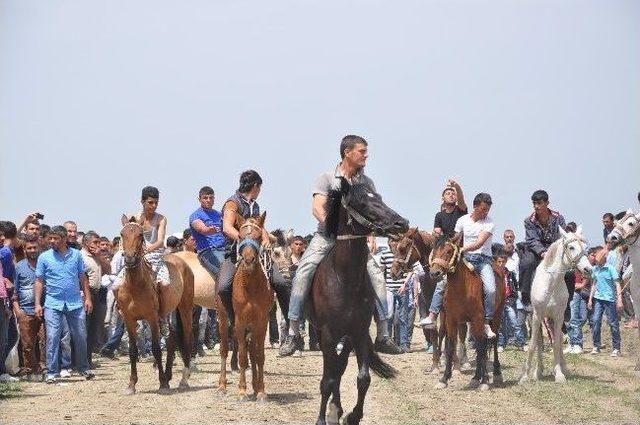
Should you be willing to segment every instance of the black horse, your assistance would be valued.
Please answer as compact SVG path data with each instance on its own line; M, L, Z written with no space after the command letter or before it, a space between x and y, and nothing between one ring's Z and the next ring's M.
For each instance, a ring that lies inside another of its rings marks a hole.
M348 362L349 353L354 348L358 365L357 385L358 393L357 403L353 410L345 419L345 424L358 424L362 418L364 399L370 383L369 366L377 374L385 379L394 378L398 371L384 362L374 350L369 330L374 310L374 293L367 270L367 262L370 255L366 237L372 234L383 236L396 235L408 230L408 222L387 206L369 185L362 183L349 184L343 177L340 191L330 192L327 201L326 233L338 240L319 265L313 279L311 300L312 306L311 317L321 334L321 347L323 354L323 375L320 386L322 398L317 424L338 424L343 412L340 399L340 382ZM328 416L325 421L328 399L331 394L332 398Z

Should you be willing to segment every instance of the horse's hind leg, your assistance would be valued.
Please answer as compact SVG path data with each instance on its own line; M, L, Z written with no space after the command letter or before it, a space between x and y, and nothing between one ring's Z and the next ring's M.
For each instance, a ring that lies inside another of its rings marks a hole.
M128 387L125 390L125 394L130 395L135 394L136 390L135 386L136 386L138 380L137 371L138 349L136 342L136 328L137 324L136 321L127 321L125 322L128 334L129 342L130 373L130 379Z
M494 385L500 385L504 383L503 378L501 370L501 365L499 361L498 352L497 338L492 341L494 357L493 368L493 381Z
M553 327L554 333L553 344L554 366L553 370L556 383L565 383L566 379L565 375L566 367L562 350L562 336L561 329L563 321L563 316L564 312L561 312L562 315L557 316L553 321Z
M191 353L193 349L193 341L194 339L192 330L193 324L193 308L190 306L179 306L178 310L175 315L176 321L175 327L177 336L180 340L178 344L179 346L183 364L182 378L179 384L179 388L184 389L189 388L188 381L191 373L190 364L192 358Z
M169 383L172 378L173 360L174 362L175 355L176 333L175 329L176 323L176 319L173 313L171 319L169 322L169 334L166 347L167 351L167 358L166 362L165 375Z
M541 324L535 309L532 318L530 343L525 362L523 368L523 372L519 382L521 384L530 379L534 380L538 380L538 371L533 372L533 358L541 348L539 345L541 337Z
M335 382L333 387L333 391L329 407L328 422L331 424L336 423L337 425L343 414L343 410L341 402L340 385L341 387L341 379L346 369L348 363L349 355L352 349L351 340L348 338L344 338L344 344L342 352L337 357L337 361L335 373Z
M152 338L152 350L156 364L158 369L158 374L160 383L159 394L169 394L169 385L165 375L162 360L162 353L160 345L160 332L159 321L156 317L156 320L152 320L149 324L151 328Z
M226 391L227 380L226 379L226 366L229 347L229 329L226 314L222 313L223 308L218 311L218 322L220 341L220 362L221 362L218 386L218 392L223 395Z
M357 385L358 393L357 402L354 408L345 418L344 423L350 425L359 424L359 423L363 416L363 410L364 402L370 383L371 379L369 371L369 345L371 344L369 335L367 334L359 336L354 342L354 344L358 366Z
M458 330L459 334L457 351L460 364L460 370L462 371L471 370L471 365L468 360L466 338L467 340L468 327L465 322L464 324L459 326Z
M326 425L326 419L327 403L332 392L333 394L336 383L336 372L338 368L338 356L335 350L336 342L326 334L325 337L321 341L321 346L323 354L323 375L320 384L321 400L319 412L316 425ZM334 424L339 423L329 418L329 423Z

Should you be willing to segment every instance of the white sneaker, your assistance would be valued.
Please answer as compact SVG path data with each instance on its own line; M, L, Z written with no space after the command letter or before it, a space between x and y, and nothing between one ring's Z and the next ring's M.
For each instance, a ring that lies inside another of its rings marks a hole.
M484 327L485 336L489 339L493 339L496 338L496 334L493 332L489 324L485 324Z
M71 376L71 371L68 369L62 369L59 374L61 378L70 378Z
M497 347L497 352L500 353L504 352L504 347L500 346Z
M567 354L573 354L575 346L571 345L570 345L562 351L564 352L562 353Z
M583 348L578 345L574 345L573 348L572 354L576 354L579 355L583 353Z
M436 322L433 320L432 320L430 315L420 320L419 325L426 329L435 329L436 327Z
M19 380L19 378L14 377L6 373L0 375L0 382L18 382Z
M610 355L612 357L619 357L620 353L621 352L617 349L613 349Z
M598 354L600 353L600 349L598 347L594 347L591 352L591 354L596 355L594 354Z

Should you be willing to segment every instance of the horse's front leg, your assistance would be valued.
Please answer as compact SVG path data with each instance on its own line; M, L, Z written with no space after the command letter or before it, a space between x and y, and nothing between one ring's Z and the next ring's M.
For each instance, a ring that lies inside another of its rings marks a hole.
M136 390L135 386L136 386L138 380L137 371L138 349L136 342L136 330L137 324L135 320L125 320L125 324L128 333L129 345L130 373L130 379L128 387L124 391L126 395L131 395L135 394Z
M370 346L372 345L368 333L363 335L358 336L354 342L354 346L358 365L357 386L358 393L356 405L355 405L353 410L344 418L344 424L351 425L359 424L363 416L364 401L369 387L371 379L369 371L370 353Z
M238 385L238 389L239 401L247 401L246 390L246 371L248 367L248 363L247 342L245 336L246 325L240 320L240 315L236 315L235 334L237 345L240 373Z
M256 395L256 401L259 403L266 403L267 399L264 382L264 365L265 361L264 342L265 342L268 317L266 315L264 319L265 326L264 326L256 331L258 335L254 337L253 345L256 368L251 367L257 370L254 391Z
M223 308L218 311L218 327L220 339L220 363L221 361L219 380L218 393L222 394L226 393L227 380L226 377L226 366L229 347L229 328L226 314L222 313Z
M456 347L457 333L457 326L454 324L446 324L445 349L445 370L443 375L435 387L437 389L443 389L448 386L448 382L451 378L452 374L452 369L454 360L454 356Z
M169 384L164 371L162 360L162 353L160 345L160 330L159 321L156 316L155 320L151 320L149 323L151 329L152 343L152 350L154 357L154 359L158 369L158 374L160 383L159 394L169 394Z
M566 369L562 347L562 335L561 330L563 319L563 311L553 319L553 331L554 335L553 340L554 368L555 383L565 383L566 379L565 375Z
M459 334L458 343L458 357L460 364L460 370L462 371L471 370L471 365L468 358L467 351L467 346L466 342L467 338L467 323L463 323L465 324L460 325L458 329Z

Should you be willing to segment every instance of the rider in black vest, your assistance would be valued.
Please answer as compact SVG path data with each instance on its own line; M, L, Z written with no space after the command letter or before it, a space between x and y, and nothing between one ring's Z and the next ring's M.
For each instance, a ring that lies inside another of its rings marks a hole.
M237 214L246 219L250 217L260 217L260 208L256 200L261 190L262 180L259 174L252 169L241 173L238 191L224 203L222 210L223 218L223 232L226 237L226 250L225 259L221 266L218 278L218 291L231 323L234 324L234 316L232 300L232 284L236 269L237 256L236 247L239 235L235 225ZM277 267L272 267L269 274L268 278L276 294L285 317L287 317L290 293L290 285L284 278ZM265 249L270 247L269 233L263 228L262 245Z

